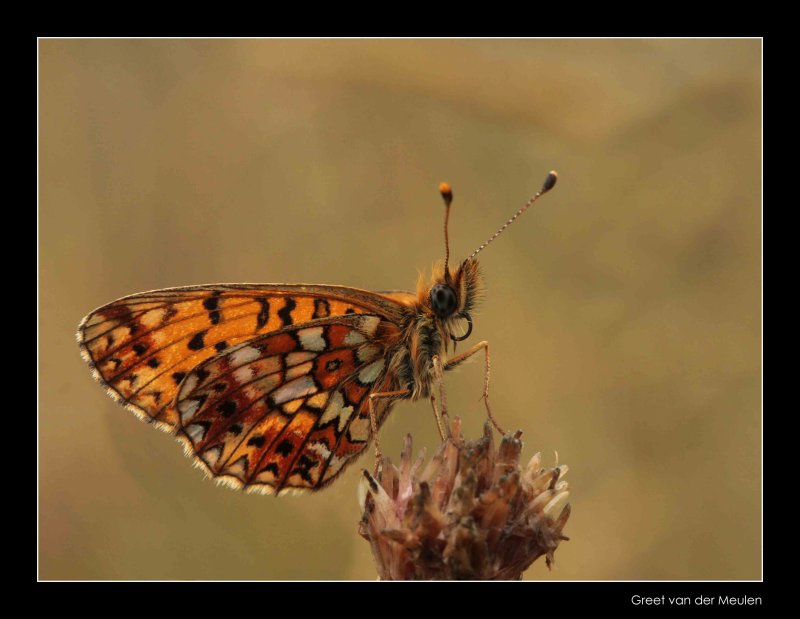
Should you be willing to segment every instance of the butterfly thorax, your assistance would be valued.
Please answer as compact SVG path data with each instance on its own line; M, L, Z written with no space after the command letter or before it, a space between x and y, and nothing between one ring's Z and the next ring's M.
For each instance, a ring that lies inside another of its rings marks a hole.
M393 376L396 382L390 386L391 390L407 389L412 400L429 396L434 377L433 368L433 359L437 354L441 359L446 359L446 348L442 326L434 319L419 313L411 313L403 334L402 341L391 356L388 375Z

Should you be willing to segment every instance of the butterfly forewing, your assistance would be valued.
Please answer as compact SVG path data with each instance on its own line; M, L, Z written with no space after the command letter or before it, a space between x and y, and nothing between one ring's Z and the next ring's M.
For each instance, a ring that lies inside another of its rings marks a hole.
M177 398L177 408L183 435L189 440L192 451L210 473L239 487L271 493L292 489L301 490L318 489L332 480L351 459L363 451L370 438L368 396L386 376L388 352L400 337L395 325L375 315L362 314L314 320L254 338L212 357L187 374L181 384Z
M78 338L84 357L113 397L121 401L137 414L168 427L179 426L179 420L173 404L180 384L191 370L226 349L261 335L291 326L329 317L372 312L393 322L398 320L401 305L394 300L366 291L335 286L279 285L212 285L207 286L167 289L129 296L97 309L86 317L79 327Z

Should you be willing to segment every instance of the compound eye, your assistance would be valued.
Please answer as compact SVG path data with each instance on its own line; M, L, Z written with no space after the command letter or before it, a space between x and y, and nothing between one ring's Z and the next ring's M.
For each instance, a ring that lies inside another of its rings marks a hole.
M440 318L447 318L455 312L457 305L456 295L452 288L444 284L437 284L431 288L430 299L433 310Z

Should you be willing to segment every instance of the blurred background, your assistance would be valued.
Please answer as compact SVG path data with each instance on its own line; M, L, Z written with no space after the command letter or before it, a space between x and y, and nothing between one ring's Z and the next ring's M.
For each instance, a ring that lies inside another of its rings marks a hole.
M278 498L240 494L204 479L172 438L139 421L105 395L80 357L73 333L84 314L123 295L164 287L219 282L314 282L374 289L414 288L418 272L443 256L438 182L448 180L456 193L450 231L455 258L467 256L538 189L550 168L559 171L558 187L480 256L488 288L471 340L492 342L492 409L506 427L524 430L524 459L541 450L547 465L567 463L573 511L552 572L540 560L525 573L527 579L760 579L761 575L760 253L761 249L761 43L757 40L40 40L39 49L40 406L39 411L39 571L42 579L375 579L369 545L358 536L357 482L366 457L320 494ZM439 443L428 402L399 403L382 430L383 449L397 458L406 432L430 451ZM480 361L446 375L450 411L463 417L468 438L478 436L485 420Z

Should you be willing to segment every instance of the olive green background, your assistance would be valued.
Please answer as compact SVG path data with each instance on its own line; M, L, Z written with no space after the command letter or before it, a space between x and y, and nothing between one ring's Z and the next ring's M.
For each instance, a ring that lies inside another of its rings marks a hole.
M451 228L454 257L465 257L538 189L549 169L559 170L559 185L480 256L488 287L470 342L491 341L493 410L506 426L524 430L526 459L540 449L547 463L568 463L573 513L552 572L540 560L525 573L528 579L757 579L761 577L760 253L761 249L761 41L751 40L41 40L39 44L39 239L40 243L39 574L42 579L375 579L369 547L357 534L359 469L372 463L366 456L321 494L276 498L237 493L203 478L172 438L137 420L105 395L80 358L73 333L84 314L123 295L163 287L219 282L304 282L342 284L371 289L414 288L418 272L442 257L440 181L449 180L456 193ZM477 436L486 418L481 404L482 366L478 361L446 376L451 413L462 415L468 436ZM438 442L428 403L399 403L382 432L384 449L396 457L406 432L430 451Z

